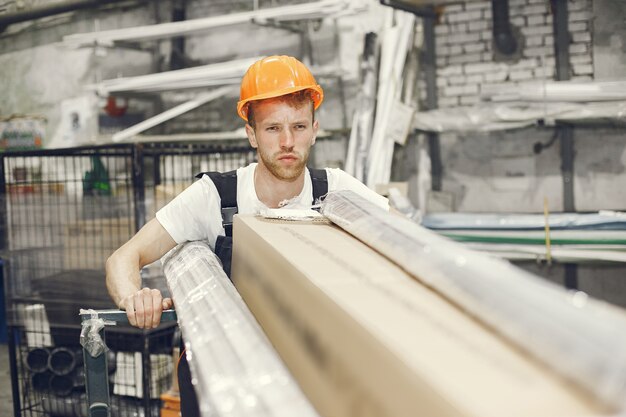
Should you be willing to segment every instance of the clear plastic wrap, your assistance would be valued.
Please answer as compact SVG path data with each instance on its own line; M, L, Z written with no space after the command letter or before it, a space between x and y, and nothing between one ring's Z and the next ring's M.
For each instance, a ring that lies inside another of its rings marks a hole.
M413 120L413 127L418 130L443 133L448 132L484 132L518 128L536 125L538 120L543 120L549 124L556 120L572 122L590 120L605 120L620 123L626 123L626 101L619 101L615 102L579 103L502 103L498 104L484 103L474 107L460 107L448 109L440 109L416 113Z
M177 314L185 341L186 353L190 366L203 417L216 416L230 417L239 416L292 416L313 417L318 415L289 372L232 284L223 271L219 260L205 242L192 242L178 246L163 259L165 275L176 306Z
M435 213L426 215L422 219L421 224L428 229L445 230L544 230L546 223L546 217L542 214L502 214L480 213ZM602 211L597 213L551 213L547 220L551 230L626 230L626 212Z
M322 205L322 213L340 227L385 255L411 274L532 355L606 404L623 412L626 408L626 312L590 298L584 293L568 291L503 261L470 250L459 244L446 239L404 218L390 214L349 191L329 193Z
M80 337L80 343L92 357L98 357L106 351L107 347L104 341L100 335L100 331L104 328L105 325L114 325L115 323L98 317L98 313L92 309L84 310L86 309L80 309L80 315L90 314L92 318L82 321L82 325Z
M579 81L546 81L526 83L519 85L487 85L482 88L482 96L493 101L504 101L551 102L578 102L587 103L591 102L622 101L626 100L626 81Z

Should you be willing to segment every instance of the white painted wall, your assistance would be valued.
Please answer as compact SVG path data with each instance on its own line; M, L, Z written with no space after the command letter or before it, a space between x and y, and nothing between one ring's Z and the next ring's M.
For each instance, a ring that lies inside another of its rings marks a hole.
M594 28L593 44L594 58L594 72L596 77L604 79L620 78L623 79L626 77L626 3L622 0L594 0L593 4L594 18L593 24Z
M117 12L111 11L96 13L76 12L11 26L0 37L0 44L5 52L0 54L0 117L7 117L13 114L40 115L47 119L44 147L50 143L61 122L61 108L64 101L92 95L84 87L100 80L122 76L132 76L151 72L154 66L152 54L142 51L127 49L101 49L87 48L75 49L67 48L62 42L62 36L72 33L92 31L96 27L103 29L113 29L152 22L152 13L148 13L144 10L128 10L122 9ZM84 136L80 138L80 142L87 142L96 138ZM93 111L94 118L99 110L96 106ZM90 131L89 136L95 135L96 131Z

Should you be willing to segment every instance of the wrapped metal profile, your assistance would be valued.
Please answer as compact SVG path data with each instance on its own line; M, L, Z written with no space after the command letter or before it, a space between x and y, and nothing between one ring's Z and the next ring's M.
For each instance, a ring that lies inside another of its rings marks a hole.
M82 365L83 361L82 349L72 349L64 347L57 347L51 351L48 360L48 368L56 375L62 376L72 373L76 367Z
M165 276L176 306L177 315L185 341L186 353L190 366L202 416L206 417L221 416L225 417L244 416L292 416L313 417L318 415L298 386L223 270L219 261L206 242L191 242L178 246L163 259Z
M50 355L50 351L48 348L38 347L32 349L28 351L26 358L26 365L29 370L34 373L42 373L48 370L48 363Z
M76 368L72 373L63 375L52 374L48 382L50 392L59 397L65 397L71 395L75 390L85 386L85 376L83 368Z
M31 376L31 380L32 388L37 391L45 391L49 389L49 383L51 378L53 374L49 371L34 373Z
M444 238L404 218L390 214L350 191L330 192L322 204L322 214L346 231L383 254L418 279L505 337L524 349L545 364L610 406L626 412L626 315L619 309L589 298L586 294L567 290L505 262L468 249L459 244Z

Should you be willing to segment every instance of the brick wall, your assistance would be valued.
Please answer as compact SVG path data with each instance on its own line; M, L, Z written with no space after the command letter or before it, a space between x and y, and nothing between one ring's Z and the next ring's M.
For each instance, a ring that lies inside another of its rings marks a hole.
M478 1L446 6L435 29L436 36L439 107L444 108L472 105L480 101L481 92L487 86L512 85L544 79L553 80L555 69L552 17L549 0L510 0L510 21L521 33L523 49L518 60L509 62L495 62L492 44L492 21L490 1ZM591 79L593 75L592 37L592 0L570 0L568 4L571 39L570 49L572 70L571 79Z

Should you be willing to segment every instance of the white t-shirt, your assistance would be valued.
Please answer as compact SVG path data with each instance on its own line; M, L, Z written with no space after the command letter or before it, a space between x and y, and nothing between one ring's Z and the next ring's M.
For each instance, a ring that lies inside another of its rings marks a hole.
M182 243L188 241L207 240L213 249L218 236L226 234L222 225L221 201L218 191L209 176L204 175L157 212L156 217L159 222L177 243ZM237 202L239 214L257 214L268 207L258 199L254 185L254 172L257 164L253 163L237 170ZM362 183L340 169L332 168L326 168L328 183L328 191L345 190L351 190L388 211L388 200L370 189ZM292 209L310 208L313 203L313 192L311 179L307 168L303 188L300 194L289 201L281 208Z

